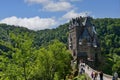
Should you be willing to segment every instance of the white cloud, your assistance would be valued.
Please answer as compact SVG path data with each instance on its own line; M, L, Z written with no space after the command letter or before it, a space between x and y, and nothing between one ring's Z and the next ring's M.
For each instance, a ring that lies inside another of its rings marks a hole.
M2 20L0 20L0 23L5 23L11 25L22 26L32 30L39 30L51 28L57 24L57 22L52 18L41 18L37 16L36 17L28 18L18 18L14 16L10 17L9 17Z
M44 9L48 11L54 11L52 12L59 11L64 11L68 10L72 8L72 5L70 3L66 2L59 2L53 3L54 2L47 4L49 5L44 6Z
M84 12L78 13L73 10L70 11L64 15L63 14L62 19L70 20L70 19L81 16L84 17L90 14L90 12Z
M69 0L73 2L78 1L84 1L82 0Z
M82 0L59 0L62 1L69 1L73 2L80 1L84 1Z
M60 1L50 0L26 0L24 1L30 4L38 4L42 5L42 9L46 11L54 11L52 12L59 11L65 11L71 9L73 7L69 1L64 1L58 0Z
M48 0L23 0L26 2L32 4L45 4L51 2Z

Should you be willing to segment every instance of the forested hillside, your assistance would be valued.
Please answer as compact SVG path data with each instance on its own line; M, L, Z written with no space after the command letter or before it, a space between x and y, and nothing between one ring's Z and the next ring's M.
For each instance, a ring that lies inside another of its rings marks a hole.
M105 66L101 66L102 69L105 73L110 74L112 75L114 71L115 72L116 71L120 74L120 65L119 66L120 62L120 19L113 19L109 18L105 18L103 19L97 19L93 20L94 25L95 24L99 39L100 39L101 43L101 52L103 58L104 56L104 63L103 65ZM119 78L120 76L119 74Z
M48 78L51 80L53 80L53 78L59 78L57 79L64 78L67 73L69 73L70 68L69 63L70 59L69 52L68 52L66 47L67 47L68 27L69 23L67 23L65 24L60 26L54 29L49 29L37 31L30 30L26 28L22 27L14 26L12 25L0 24L0 60L2 64L0 66L0 77L3 79L14 80L18 79L33 80L33 78L47 80ZM102 55L104 58L105 62L105 66L102 66L102 67L105 73L112 74L113 71L117 71L120 74L120 27L120 19L106 18L102 18L104 19L93 19L93 21L92 21L96 28L98 37L99 37L101 44L101 51ZM46 72L49 72L48 76L47 74L46 76ZM59 53L59 51L62 51L62 53ZM49 54L47 57L46 54ZM56 53L58 54L60 55L56 55ZM64 55L61 57L59 56ZM44 63L41 62L44 61ZM46 60L49 59L51 60ZM39 68L40 66L40 70Z

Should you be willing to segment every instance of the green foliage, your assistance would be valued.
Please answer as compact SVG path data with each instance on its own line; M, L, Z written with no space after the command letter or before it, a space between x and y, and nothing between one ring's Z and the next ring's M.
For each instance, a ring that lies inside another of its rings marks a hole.
M6 53L7 52L2 52L3 55L1 56L5 58L0 59L2 60L2 64L3 64L1 67L2 71L4 75L2 75L2 78L5 79L14 80L18 79L23 80L23 79L27 80L29 77L31 73L31 69L33 65L34 64L32 59L34 58L32 50L34 49L32 47L31 49L32 41L29 39L26 38L29 38L25 36L28 34L25 34L25 35L21 37L21 35L17 36L16 36L13 34L11 34L11 39L14 40L15 44L16 45L10 47L14 50L12 51L10 51ZM7 57L8 53L11 57ZM27 40L24 40L22 39L26 39Z
M52 42L47 46L45 47L41 47L41 48L37 50L37 49L33 47L32 42L33 44L32 38L30 38L29 39L28 34L20 35L15 36L17 35L11 33L10 36L11 40L14 41L14 45L12 42L11 45L8 47L12 50L9 50L6 52L3 50L0 51L1 53L0 59L1 63L0 68L2 70L0 74L1 79L10 80L43 80L47 80L60 79L65 78L66 74L68 74L70 71L70 54L65 45L57 40L56 40ZM11 57L7 56L10 55ZM4 44L3 42L2 44Z
M64 43L67 44L67 36L68 28L68 24L63 24L65 25L60 25L58 28L54 29L48 29L37 31L35 35L34 42L34 46L38 47L41 46L48 45L50 41L51 41L55 39L59 40L59 41Z
M113 56L114 65L113 63L112 71L114 72L118 72L118 74L120 74L120 56L119 56L115 54ZM120 76L120 75L119 75L119 76Z
M118 18L114 19L108 18L104 18L102 19L97 19L93 20L94 25L95 24L98 34L99 37L101 41L101 51L104 58L105 59L104 66L102 66L103 71L108 74L112 74L115 70L118 72L120 72L118 62L119 64L120 58L118 58L120 55L120 20L119 18L117 19Z
M120 29L120 19L118 18L119 19L115 18L116 19L109 18L104 18L102 19L95 19L93 20L93 24L95 24L98 34L99 37L101 41L102 53L106 53L104 54L108 53L107 54L111 53L115 53L119 55L120 55L120 49L119 51L120 41L120 32L119 34L120 30L119 27Z
M37 66L38 66L40 67L36 70L41 72L37 72L37 74L33 77L36 77L36 75L39 75L39 79L42 78L40 79L49 80L57 79L59 80L63 78L65 78L66 74L68 74L70 71L70 54L67 50L64 44L60 42L55 40L56 41L53 41L50 45L45 48L40 48L37 52L37 56L38 56L36 60Z
M80 75L74 78L73 80L91 80L89 76L87 74L83 74L81 75Z
M112 68L113 72L117 72L119 75L117 76L120 76L120 61L117 61L113 66Z
M115 54L108 54L104 56L105 61L104 62L104 66L101 66L102 70L106 73L111 75L115 72L118 72L118 75L120 72L120 56L118 56L118 55L114 53ZM119 75L119 76L120 76L120 75Z

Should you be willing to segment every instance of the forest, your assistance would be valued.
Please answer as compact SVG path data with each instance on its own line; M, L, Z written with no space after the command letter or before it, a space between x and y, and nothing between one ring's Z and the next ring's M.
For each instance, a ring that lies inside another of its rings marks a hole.
M68 46L68 35L69 31L68 27L69 23L64 23L66 24L61 25L56 28L52 29L48 29L36 31L30 30L26 28L18 26L4 24L0 24L0 64L1 62L0 69L0 79L3 80L56 80L65 79L65 76L71 72L70 62L71 58L70 51L69 53ZM96 18L98 19L93 19L92 22L95 26L97 33L97 35L100 41L101 51L102 56L104 60L103 64L105 65L100 67L102 69L104 73L111 74L111 76L114 71L117 71L119 75L120 73L120 25L120 19L118 18Z

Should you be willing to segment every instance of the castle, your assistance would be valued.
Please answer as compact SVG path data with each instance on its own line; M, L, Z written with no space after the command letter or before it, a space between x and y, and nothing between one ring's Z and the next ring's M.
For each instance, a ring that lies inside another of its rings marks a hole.
M91 66L95 66L95 62L96 64L100 59L100 45L97 35L97 31L96 33L95 27L92 23L91 20L92 22L92 18L88 16L86 17L78 17L74 19L71 20L69 26L69 35L68 39L69 43L69 49L71 52L73 59L73 61L76 61L78 65L80 62L81 61L82 61L86 63Z

